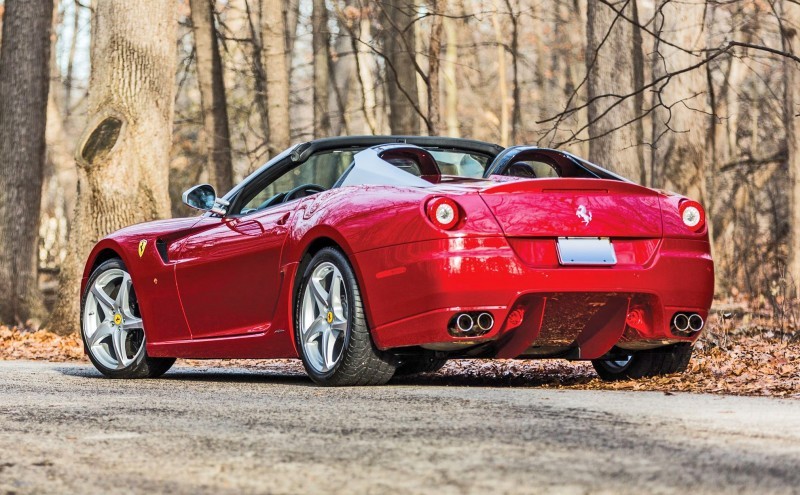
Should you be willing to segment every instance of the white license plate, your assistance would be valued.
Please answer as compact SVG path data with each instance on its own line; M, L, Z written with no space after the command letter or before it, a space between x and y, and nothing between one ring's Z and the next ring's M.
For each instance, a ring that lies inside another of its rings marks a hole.
M615 265L617 261L614 246L608 238L558 238L557 243L557 249L560 265Z

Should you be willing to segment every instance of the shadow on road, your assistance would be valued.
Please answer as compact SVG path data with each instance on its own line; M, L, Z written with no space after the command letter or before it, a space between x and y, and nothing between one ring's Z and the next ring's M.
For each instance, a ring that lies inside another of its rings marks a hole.
M446 368L438 373L396 377L391 380L389 385L404 386L433 386L543 388L577 387L584 388L597 378L594 373L582 367L569 365L546 369L525 369L518 373L499 373L495 370L456 369ZM222 366L177 366L157 380L170 381L224 382L239 383L262 383L313 386L312 382L305 374L300 366L289 366L281 364L254 367ZM92 379L107 379L90 365L83 366L61 366L55 369L63 375Z
M175 380L180 381L233 382L270 383L281 383L301 385L313 383L303 374L265 369L219 368L198 368L178 367L171 370L156 380L165 381ZM55 369L63 375L90 379L109 379L98 372L94 367L88 365L79 367L73 366L60 366Z

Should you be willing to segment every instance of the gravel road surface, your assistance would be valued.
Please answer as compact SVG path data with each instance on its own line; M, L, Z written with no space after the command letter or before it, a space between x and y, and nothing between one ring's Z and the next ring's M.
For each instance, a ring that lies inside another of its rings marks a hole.
M282 371L178 367L159 380L119 381L104 379L88 365L0 361L0 493L439 493L693 493L800 493L800 401L651 392L625 392L426 385L398 382L385 387L325 389L313 386L306 378Z

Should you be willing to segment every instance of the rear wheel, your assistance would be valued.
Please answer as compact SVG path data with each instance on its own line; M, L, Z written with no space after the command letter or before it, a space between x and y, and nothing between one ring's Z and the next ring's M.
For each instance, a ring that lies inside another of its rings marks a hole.
M377 349L371 338L356 277L345 256L336 248L323 248L305 265L296 301L295 322L295 337L297 346L306 371L312 380L319 385L332 386L377 385L388 383L393 375L397 365L394 356Z
M684 372L688 367L693 349L691 343L673 345L654 349L639 351L611 359L597 359L592 361L595 370L602 379L608 381L643 378Z
M152 358L148 356L145 347L146 340L143 322L130 275L122 261L118 259L112 259L103 263L94 270L87 283L81 302L81 333L85 348L92 363L103 374L112 378L154 378L162 375L174 364L175 358Z

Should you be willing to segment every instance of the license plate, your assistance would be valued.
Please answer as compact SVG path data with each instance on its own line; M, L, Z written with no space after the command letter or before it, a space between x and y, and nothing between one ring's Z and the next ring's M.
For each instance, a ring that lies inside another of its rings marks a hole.
M608 238L558 238L557 243L557 249L560 265L614 265L617 261L613 244Z

